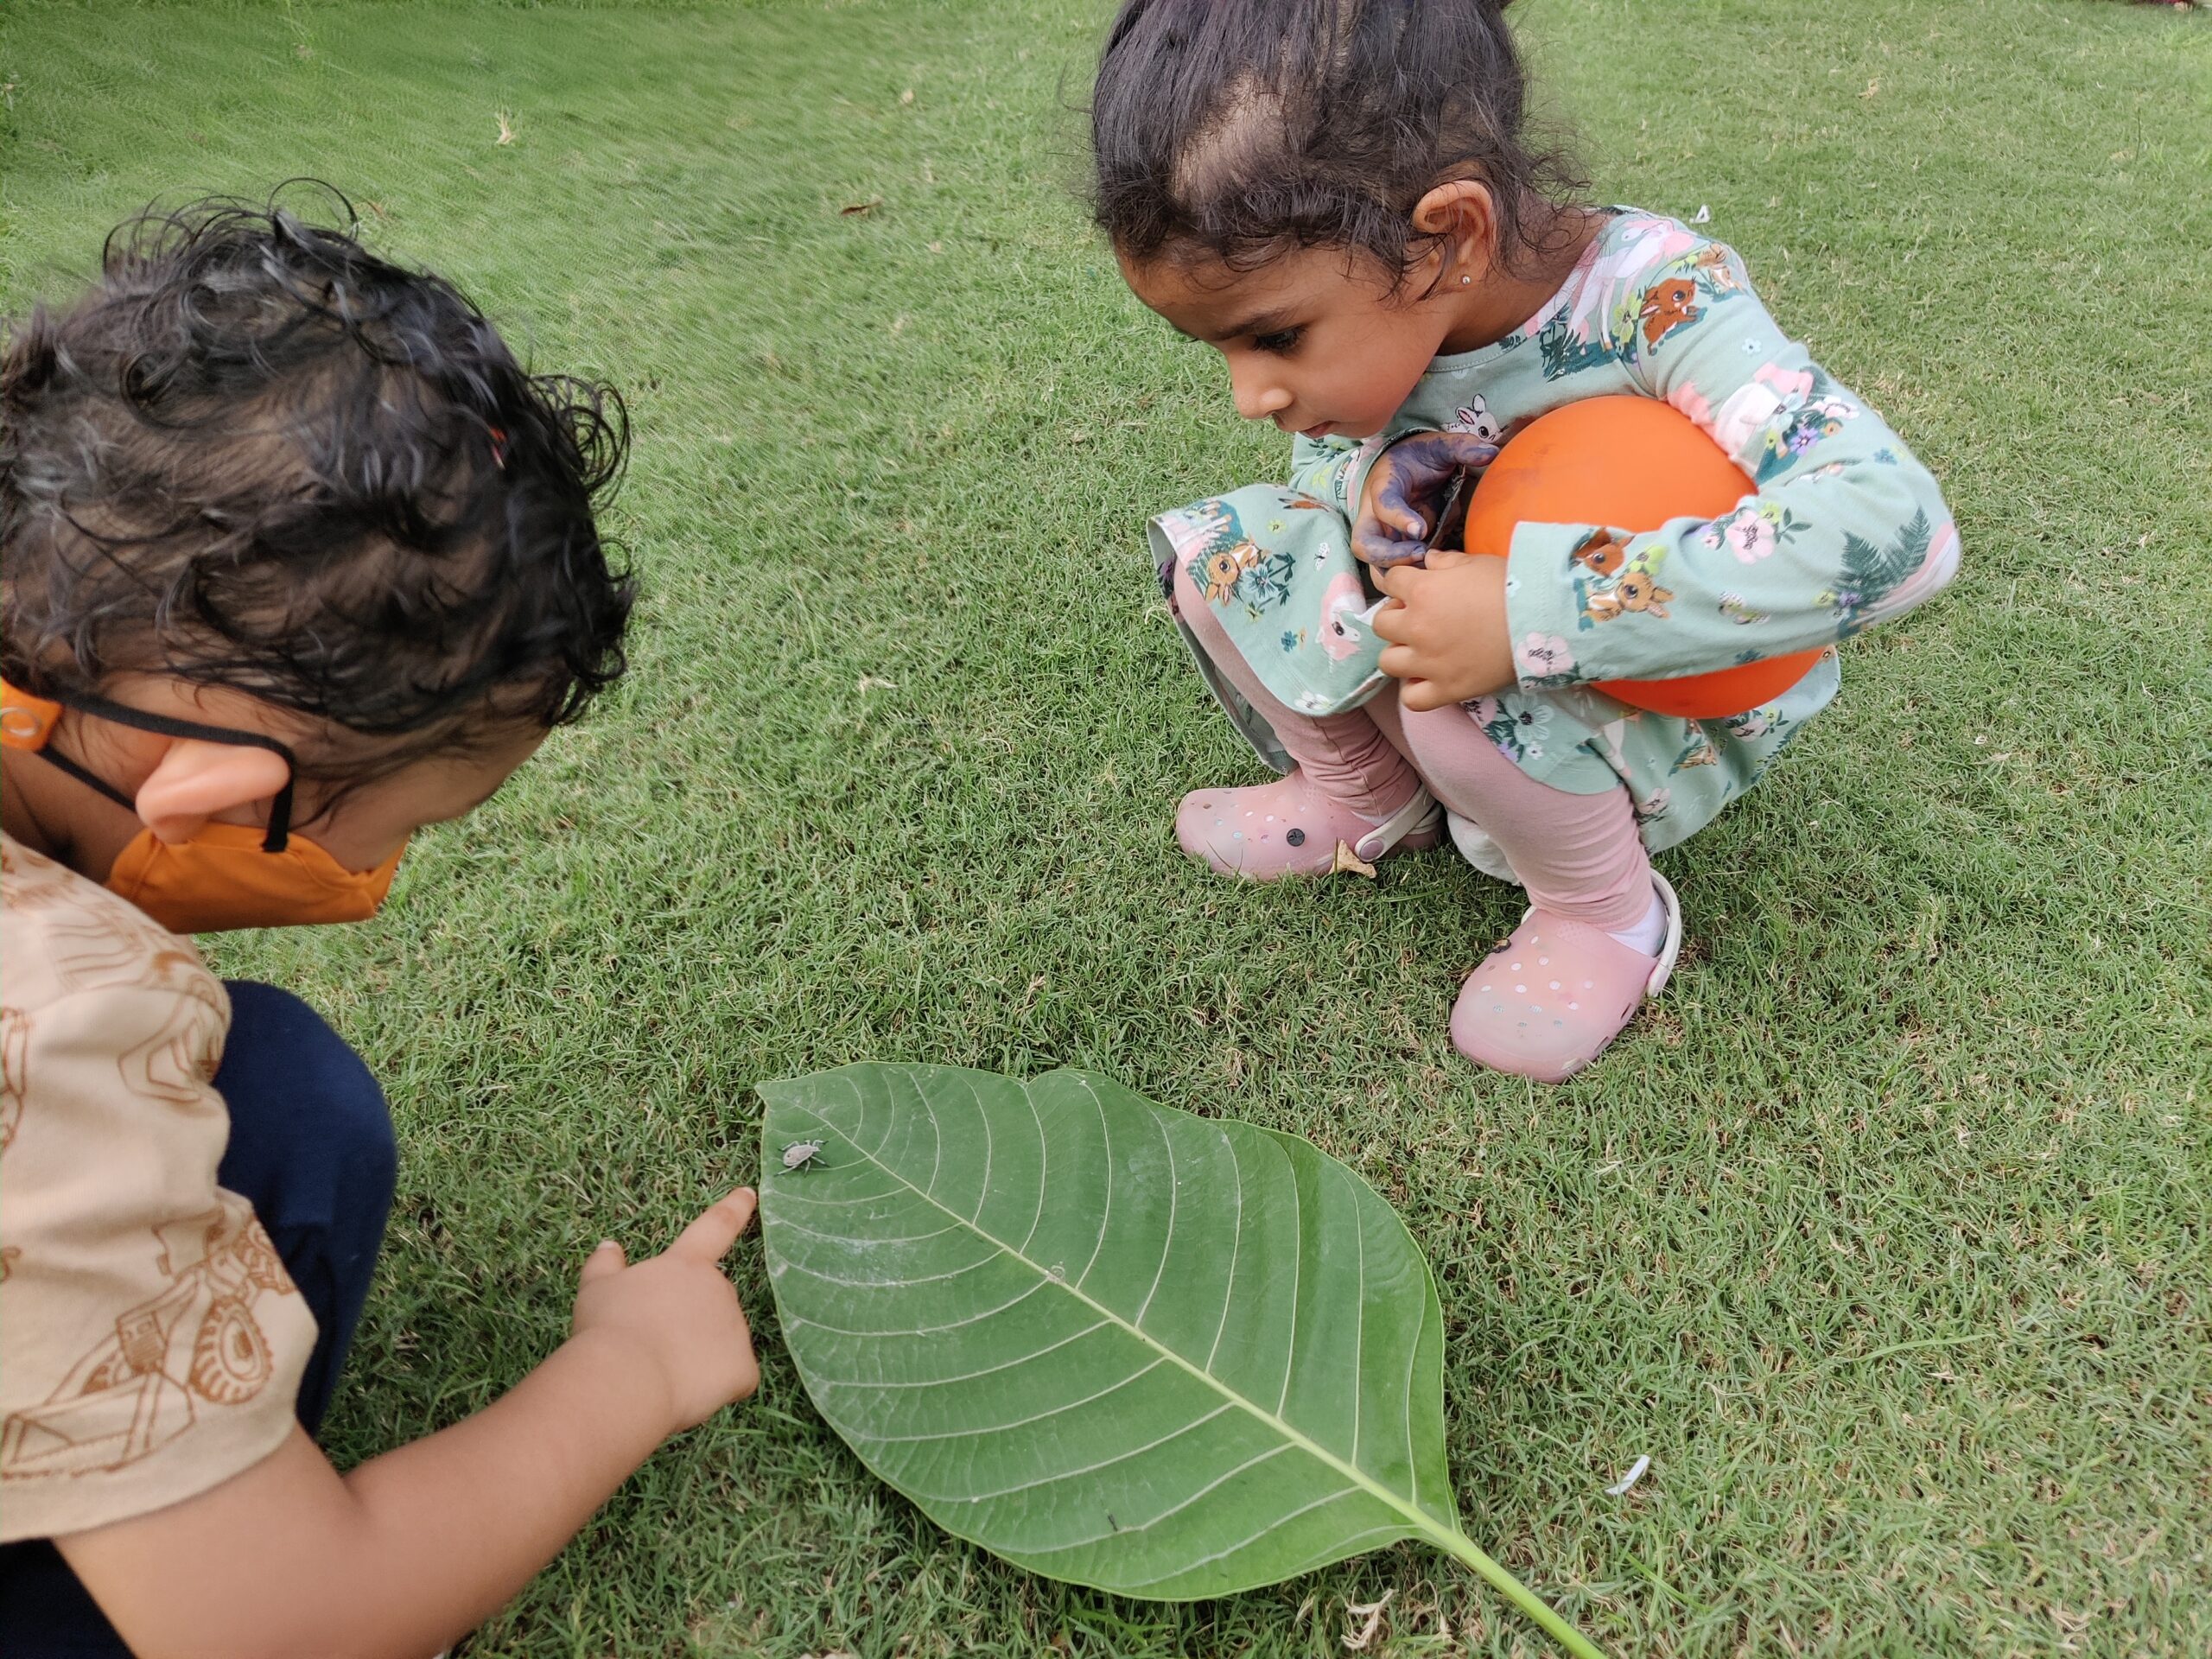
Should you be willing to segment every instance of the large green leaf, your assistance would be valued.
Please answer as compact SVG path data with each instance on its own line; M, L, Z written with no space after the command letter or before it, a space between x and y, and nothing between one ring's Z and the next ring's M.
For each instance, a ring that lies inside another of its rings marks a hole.
M1476 1567L1578 1653L1595 1651L1459 1533L1442 1440L1440 1308L1426 1262L1394 1211L1352 1172L1296 1137L1162 1108L1094 1073L1059 1071L1028 1082L956 1068L861 1065L765 1086L763 1225L769 1268L790 1352L821 1413L871 1469L948 1529L1033 1571L1131 1595L1185 1599L1268 1584L1398 1539L1422 1537ZM787 1169L785 1153L818 1140L819 1153Z

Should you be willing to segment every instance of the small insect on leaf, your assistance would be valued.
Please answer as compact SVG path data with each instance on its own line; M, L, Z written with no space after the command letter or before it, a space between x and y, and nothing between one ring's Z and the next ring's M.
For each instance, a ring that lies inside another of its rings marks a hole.
M797 1141L785 1147L781 1154L782 1166L786 1171L798 1170L809 1165L821 1152L823 1143L819 1138Z

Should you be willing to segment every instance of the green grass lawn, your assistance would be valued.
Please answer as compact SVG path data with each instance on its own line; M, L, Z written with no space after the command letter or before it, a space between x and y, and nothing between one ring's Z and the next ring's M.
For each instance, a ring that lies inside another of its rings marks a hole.
M1135 305L1070 193L1103 5L1064 0L670 9L344 3L62 7L13 0L0 20L0 306L67 285L111 223L151 196L321 175L351 192L377 245L451 274L546 365L604 373L629 392L638 445L615 523L646 585L630 679L475 819L422 837L375 925L219 942L219 968L285 982L321 1007L385 1080L404 1142L400 1198L332 1442L347 1463L454 1420L506 1388L564 1334L573 1268L604 1233L646 1248L757 1164L758 1081L865 1057L1107 1071L1161 1101L1300 1132L1366 1173L1432 1256L1446 1308L1450 1441L1470 1534L1618 1654L2177 1655L2212 1651L2212 19L2093 1L1527 0L1513 12L1605 199L1713 217L1786 326L1882 410L1945 480L1967 548L1962 578L1937 604L1847 650L1845 695L1754 796L1662 863L1688 905L1691 944L1669 994L1598 1066L1557 1090L1470 1071L1444 1033L1457 979L1516 918L1515 896L1440 854L1388 865L1379 880L1249 891L1196 874L1169 833L1180 791L1259 775L1184 664L1141 550L1143 515L1282 467L1281 440L1234 421L1219 365ZM817 1420L784 1355L754 1242L736 1260L765 1364L759 1398L666 1447L469 1651L471 1655L1339 1654L1347 1605L1395 1592L1370 1653L1534 1652L1529 1630L1448 1563L1406 1546L1260 1593L1179 1607L1125 1602L1027 1577L945 1537L874 1481ZM1653 1470L1625 1500L1601 1490L1642 1452Z

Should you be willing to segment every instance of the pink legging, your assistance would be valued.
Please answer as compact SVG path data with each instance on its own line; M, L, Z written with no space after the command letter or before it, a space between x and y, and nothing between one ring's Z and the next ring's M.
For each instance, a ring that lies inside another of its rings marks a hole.
M1271 696L1220 626L1185 570L1177 567L1174 606L1215 664L1272 726L1286 750L1317 788L1363 817L1378 822L1404 804L1418 781L1452 812L1476 823L1498 845L1538 906L1563 917L1613 931L1632 927L1648 914L1653 893L1649 865L1625 787L1590 795L1561 791L1535 779L1503 754L1462 705L1419 712L1404 710L1390 686L1359 709L1325 717L1299 714Z

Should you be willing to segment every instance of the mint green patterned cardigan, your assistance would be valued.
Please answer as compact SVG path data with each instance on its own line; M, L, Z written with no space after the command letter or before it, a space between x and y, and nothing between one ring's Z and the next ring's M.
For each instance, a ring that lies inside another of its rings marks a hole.
M1878 416L1783 334L1757 297L1738 255L1675 220L1619 207L1560 289L1523 326L1490 346L1435 359L1384 430L1364 441L1294 439L1290 486L1255 486L1154 520L1155 554L1183 562L1258 675L1285 702L1318 713L1353 705L1378 692L1370 596L1350 586L1349 524L1370 467L1389 442L1413 431L1445 429L1506 437L1539 414L1581 397L1627 393L1665 399L1701 427L1754 480L1755 490L1720 519L1681 518L1643 535L1599 524L1522 524L1510 547L1506 600L1518 685L1467 706L1503 751L1535 777L1575 793L1627 786L1652 849L1684 840L1755 781L1783 745L1834 696L1840 682L1834 651L1780 698L1726 720L1691 721L1631 709L1592 689L1592 682L1698 673L1841 642L1938 593L1957 569L1959 540L1933 478ZM1278 771L1289 764L1271 729L1217 674L1207 675L1240 728ZM1595 560L1575 555L1607 532L1626 545ZM1224 557L1223 510L1236 517L1235 560Z

